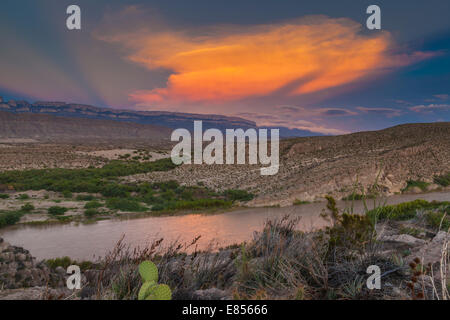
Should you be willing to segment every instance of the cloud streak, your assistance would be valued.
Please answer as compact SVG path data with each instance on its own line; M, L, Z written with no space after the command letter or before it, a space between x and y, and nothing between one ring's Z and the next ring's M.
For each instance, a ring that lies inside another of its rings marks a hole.
M422 113L431 113L435 111L450 111L450 105L448 104L431 104L427 105L419 105L411 107L410 106L410 110L415 112Z
M356 107L356 109L363 112L367 114L375 115L379 115L389 117L396 117L401 115L402 114L401 110L390 108L374 108L360 107Z
M353 83L359 80L431 57L431 53L417 52L402 54L395 53L395 46L389 32L380 32L370 36L361 33L361 25L347 18L334 19L323 16L315 16L287 22L255 26L216 26L200 30L175 30L158 28L154 31L140 29L139 32L120 32L97 34L100 39L112 43L118 43L128 51L127 59L150 70L165 69L171 72L165 87L133 91L129 98L138 105L164 105L185 102L197 102L220 103L270 95L280 91L287 96L298 96Z

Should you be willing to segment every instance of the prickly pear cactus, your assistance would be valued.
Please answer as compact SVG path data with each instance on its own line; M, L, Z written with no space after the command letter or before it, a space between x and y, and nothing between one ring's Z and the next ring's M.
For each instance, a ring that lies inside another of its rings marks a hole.
M139 266L139 272L144 282L150 281L154 281L156 283L158 280L158 270L156 266L153 262L149 261L143 261Z
M153 262L149 261L143 261L139 266L139 272L143 280L143 284L139 291L138 296L138 300L171 300L172 296L170 287L164 284L158 284L158 270L156 266Z

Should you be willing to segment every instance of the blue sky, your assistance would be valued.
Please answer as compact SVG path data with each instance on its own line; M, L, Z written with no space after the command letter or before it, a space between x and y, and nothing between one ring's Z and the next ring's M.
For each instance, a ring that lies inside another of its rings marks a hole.
M370 31L365 28L366 10L371 1L181 1L47 1L3 0L0 12L0 95L7 99L52 100L83 103L100 106L141 110L160 110L235 115L254 120L261 125L278 125L332 134L383 128L402 123L450 121L450 2L445 0L413 1L377 1L382 13L382 31ZM69 31L65 28L66 6L77 3L82 9L82 31Z

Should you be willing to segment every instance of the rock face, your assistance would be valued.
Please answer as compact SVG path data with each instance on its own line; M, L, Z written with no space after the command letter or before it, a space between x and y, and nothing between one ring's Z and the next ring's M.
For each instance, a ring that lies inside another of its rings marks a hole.
M413 246L420 245L422 245L426 243L424 240L416 238L410 235L406 234L399 234L401 235L396 235L388 236L381 238L381 240L386 241L388 241L402 243Z
M47 286L64 286L64 275L52 273L44 262L37 263L28 251L20 247L12 246L1 238L0 239L0 289L11 289Z
M448 241L450 240L449 233L444 231L440 231L427 245L420 248L417 252L417 256L421 258L424 261L428 263L434 263L440 261L442 256L443 250L448 249ZM447 244L447 246L444 245Z

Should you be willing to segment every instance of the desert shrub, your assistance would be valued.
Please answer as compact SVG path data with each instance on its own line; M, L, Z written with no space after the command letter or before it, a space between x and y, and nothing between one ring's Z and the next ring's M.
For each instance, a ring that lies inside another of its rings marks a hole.
M156 204L162 202L162 200L158 197L157 197L153 194L148 194L141 197L142 202L143 202L150 205Z
M68 211L68 209L64 207L57 206L53 206L49 208L48 211L49 214L54 216L63 215Z
M445 187L450 186L450 171L449 173L442 175L434 177L434 182L437 184Z
M361 250L365 249L365 246L374 239L375 232L374 225L372 221L368 215L361 215L345 212L340 214L338 209L337 209L335 200L331 197L327 197L327 207L330 211L333 222L333 226L325 228L329 238L329 253L334 252L338 248L342 248L354 250Z
M95 199L96 198L92 195L77 195L76 200L81 201L91 201Z
M115 184L109 184L105 186L104 186L101 191L100 191L103 196L108 197L128 197L130 193L130 187L125 185Z
M65 269L67 269L71 264L72 266L72 260L68 257L67 256L65 257L58 258L46 260L45 262L49 268L55 269L58 267L62 267Z
M10 196L7 194L0 194L0 199L8 199Z
M193 190L183 190L180 194L180 198L183 200L188 200L190 201L194 200L194 195L192 191Z
M374 199L376 196L373 194L372 193L368 194L363 194L355 192L354 192L347 196L342 198L342 200L349 201L354 201L368 199Z
M245 190L229 189L224 192L225 197L229 200L234 201L249 201L253 199L254 197L254 195Z
M424 200L419 199L410 202L406 202L395 205L389 205L381 207L368 211L366 214L372 221L389 219L396 220L407 220L416 217L416 213L418 209L430 208L434 205Z
M0 228L10 225L13 225L20 221L21 217L22 217L23 213L19 211L10 211L6 212L0 212Z
M177 189L179 186L178 182L171 180L170 181L160 182L156 182L152 184L152 187L155 189L159 189L164 192L166 191L173 190Z
M88 202L87 202L84 207L86 209L94 209L102 207L103 205L99 202L95 200L93 200Z
M122 198L111 198L106 201L106 205L109 209L113 209L123 211L136 212L140 212L148 210L147 208L143 206L137 201L132 199Z
M58 258L45 260L45 264L50 268L52 269L56 269L57 267L61 267L65 269L66 269L71 265L77 265L80 267L81 271L85 271L92 268L93 267L93 263L89 261L83 261L79 262L75 260L73 260L69 257L65 256L65 257Z
M304 201L296 199L293 203L293 205L297 206L300 205L308 204L311 202L307 201Z
M162 211L167 209L166 205L162 203L157 203L153 205L151 209L153 210L151 211Z
M401 191L404 192L416 187L420 189L422 191L426 191L430 183L425 182L420 180L408 180L407 182L407 186Z
M173 203L169 203L167 207L170 210L186 210L190 209L193 210L213 208L228 208L232 206L232 201L228 201L220 199L199 199L195 200L187 201L189 200L183 200L177 201Z
M93 208L91 208L86 210L85 209L84 215L89 218L93 217L97 215L101 214L99 211Z
M62 192L63 197L67 199L71 199L73 196L72 192L66 190Z
M24 212L30 212L34 210L35 210L35 208L32 204L28 203L27 203L22 206L21 207L21 211Z
M167 201L174 200L176 197L176 193L172 190L168 190L163 192L162 192L160 196L163 200Z
M337 247L344 247L347 249L354 249L363 250L368 243L373 240L374 234L374 227L369 217L365 215L352 214L348 213L343 213L339 218L337 223L332 227L328 229L330 249L332 250Z
M364 195L356 193L353 193L347 196L342 198L342 200L351 201L362 200L366 197Z
M449 230L450 226L450 207L447 207L447 212L438 210L431 210L427 212L426 211L425 217L427 224L436 229L441 229L445 231Z

